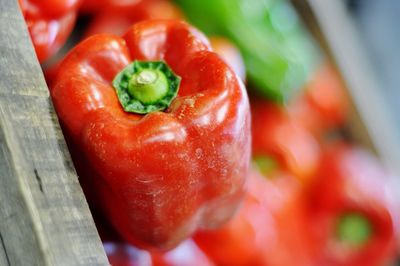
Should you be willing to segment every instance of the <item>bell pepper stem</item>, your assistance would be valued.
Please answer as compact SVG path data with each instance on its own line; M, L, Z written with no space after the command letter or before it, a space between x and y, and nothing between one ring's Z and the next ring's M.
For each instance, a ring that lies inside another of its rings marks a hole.
M341 216L338 221L337 226L337 236L339 240L347 245L354 246L361 246L367 242L372 236L373 230L371 222L365 215L358 213L348 213Z
M271 177L271 173L278 169L278 163L274 158L270 156L258 154L260 155L257 155L253 156L252 162L255 167L265 176L267 177Z
M168 90L168 83L167 79L164 74L160 71L156 70L145 69L137 74L133 75L129 82L128 87L128 93L133 97L145 104L149 104L154 103L163 98L167 94Z
M177 94L180 82L180 77L173 73L166 63L159 61L152 62L140 61L135 61L122 70L114 79L113 84L120 102L125 111L140 114L144 114L156 111L161 111L167 109Z

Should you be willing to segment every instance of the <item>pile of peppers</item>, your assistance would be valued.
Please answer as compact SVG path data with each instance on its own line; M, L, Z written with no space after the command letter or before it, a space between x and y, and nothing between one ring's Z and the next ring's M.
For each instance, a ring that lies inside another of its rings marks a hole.
M370 152L352 143L348 130L350 102L341 80L332 63L325 59L308 34L290 3L285 0L174 0L133 0L127 1L105 0L59 0L55 1L19 0L38 59L42 63L55 109L110 263L117 266L136 265L203 266L218 265L257 266L318 265L359 266L389 265L395 263L399 248L400 201L396 199L390 175ZM74 47L66 53L64 47ZM69 37L75 28L73 39Z

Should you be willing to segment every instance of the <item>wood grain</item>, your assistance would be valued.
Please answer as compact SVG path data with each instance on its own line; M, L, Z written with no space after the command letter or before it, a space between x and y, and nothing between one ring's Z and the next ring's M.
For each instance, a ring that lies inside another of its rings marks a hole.
M0 265L109 265L78 180L49 97L48 91L41 70L34 53L23 18L18 7L17 0L0 0L0 171Z

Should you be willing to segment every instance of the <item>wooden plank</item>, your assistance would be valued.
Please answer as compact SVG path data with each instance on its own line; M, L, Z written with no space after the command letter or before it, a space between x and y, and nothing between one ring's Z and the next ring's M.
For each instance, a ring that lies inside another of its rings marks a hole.
M16 0L0 0L0 171L0 265L109 265L87 204L79 184L77 177L50 100L48 90L38 63Z
M395 175L400 176L400 148L400 133L395 120L387 105L374 72L371 67L372 62L369 61L367 54L353 22L345 7L343 1L319 0L293 0L295 5L299 10L309 27L320 43L325 51L336 64L346 84L354 105L351 119L352 130L354 134L362 144L369 146L375 151L386 165Z

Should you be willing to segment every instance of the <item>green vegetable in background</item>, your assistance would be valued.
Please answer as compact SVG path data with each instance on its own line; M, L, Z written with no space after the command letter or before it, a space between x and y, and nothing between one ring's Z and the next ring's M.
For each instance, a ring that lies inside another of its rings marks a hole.
M251 86L267 97L275 101L284 102L298 89L304 85L317 62L319 52L312 42L310 37L305 30L292 6L287 1L279 0L175 0L186 14L189 20L207 34L226 36L236 43L243 55L247 70L248 79Z

